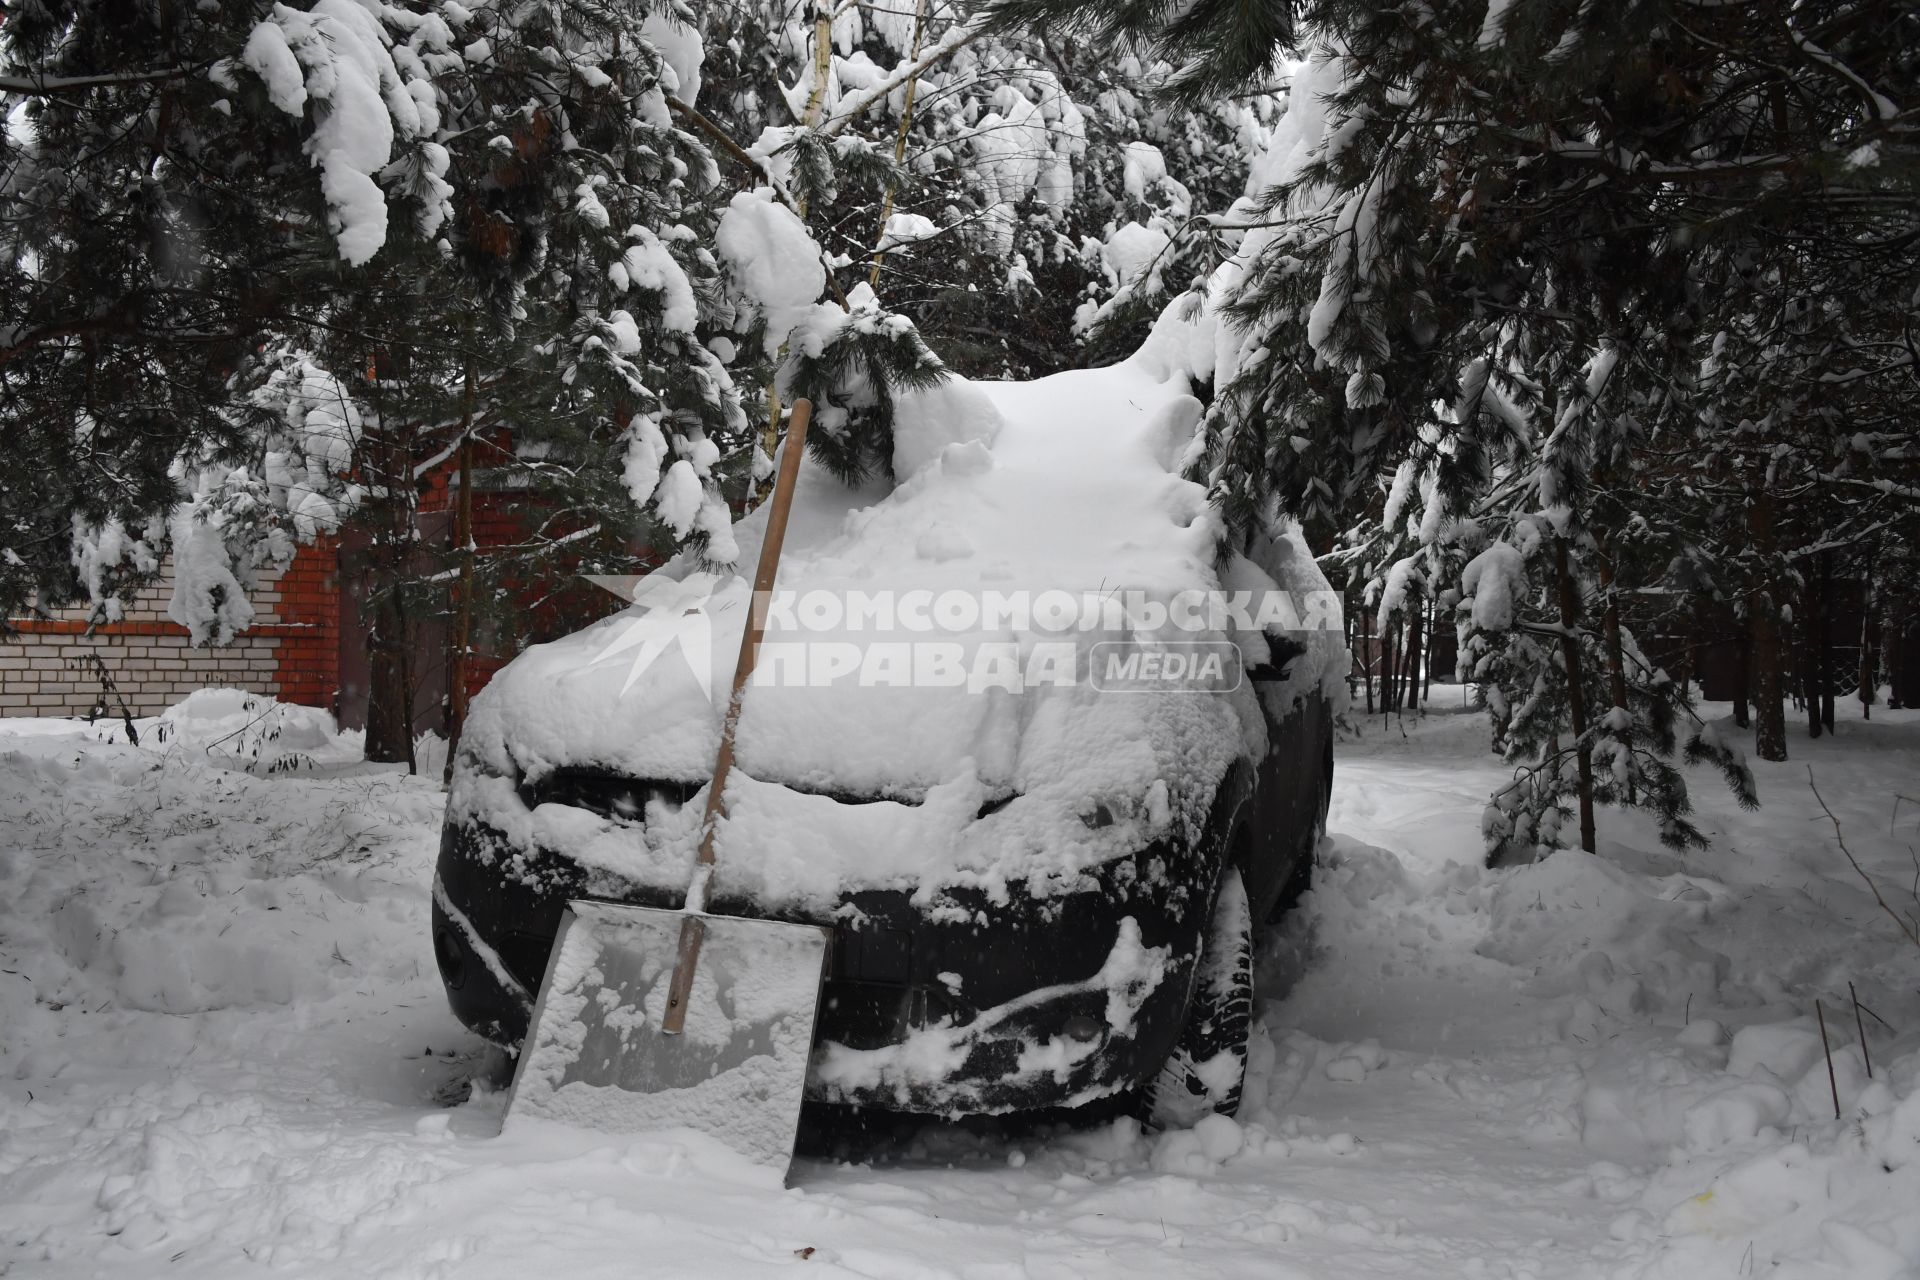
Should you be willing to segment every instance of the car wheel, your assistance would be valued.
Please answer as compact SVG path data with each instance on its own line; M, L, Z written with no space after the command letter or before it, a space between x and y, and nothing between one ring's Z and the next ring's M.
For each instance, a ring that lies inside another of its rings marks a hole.
M1163 1127L1188 1127L1209 1113L1234 1115L1241 1102L1253 1016L1253 924L1249 902L1240 872L1230 867L1222 878L1201 955L1187 1018L1179 1039L1152 1086L1152 1119Z

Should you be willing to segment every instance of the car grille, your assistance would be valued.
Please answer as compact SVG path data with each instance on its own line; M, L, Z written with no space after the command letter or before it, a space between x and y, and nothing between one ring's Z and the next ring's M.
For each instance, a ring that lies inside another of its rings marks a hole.
M629 778L598 770L563 768L547 775L536 782L523 782L519 788L520 799L530 809L549 802L584 809L606 818L640 820L649 801L657 800L675 809L688 801L700 788L701 784L658 780Z
M582 808L607 818L640 819L648 802L657 799L676 809L692 798L705 783L630 778L602 770L569 767L558 769L534 782L522 782L517 789L521 800L530 809L547 802ZM791 790L830 798L841 804L857 805L886 801L909 805L922 804L924 797L915 794L867 795L825 787L787 784ZM1013 792L991 795L980 807L976 820L997 813L1017 797Z

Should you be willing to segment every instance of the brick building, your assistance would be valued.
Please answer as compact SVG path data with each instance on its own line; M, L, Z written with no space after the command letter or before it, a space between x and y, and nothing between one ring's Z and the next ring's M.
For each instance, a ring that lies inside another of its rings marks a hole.
M368 661L361 605L367 594L364 542L350 535L303 544L284 572L266 575L249 597L256 619L228 645L193 648L187 630L166 617L172 585L170 563L155 582L131 599L122 620L89 629L85 608L59 611L50 618L11 618L12 634L0 638L0 716L86 716L98 709L117 716L122 696L134 716L152 715L202 686L229 686L331 711L347 729L364 726L368 693ZM472 694L524 644L565 634L620 605L614 597L584 585L567 585L564 565L540 581L507 584L515 598L540 603L512 610L511 628L500 627L497 616L483 617L472 638L467 684ZM419 620L413 645L413 718L416 731L443 729L448 677L448 633L444 615ZM488 487L486 470L477 471L472 515L474 542L480 549L508 546L526 536L525 495ZM418 521L423 543L444 547L451 543L455 469L448 464L422 477Z
M50 618L11 619L13 634L0 639L0 716L85 716L105 698L107 707L117 714L119 702L106 692L109 679L135 715L152 715L196 688L227 684L330 710L340 681L341 616L335 543L330 539L302 547L284 572L269 576L249 598L256 612L254 624L227 646L193 648L186 629L172 622L165 614L172 587L170 564L163 566L160 578L129 601L123 620L89 630L85 608L58 611Z

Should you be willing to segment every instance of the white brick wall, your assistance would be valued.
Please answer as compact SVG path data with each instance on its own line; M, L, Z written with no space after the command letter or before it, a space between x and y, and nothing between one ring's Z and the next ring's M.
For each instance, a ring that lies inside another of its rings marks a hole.
M171 624L166 611L173 589L173 566L170 558L164 562L155 581L124 603L123 621ZM274 589L280 575L278 571L263 571L257 588L246 594L255 611L254 624L270 624L280 621L277 611L280 600L279 592ZM84 607L55 611L52 617L85 623L89 613Z
M198 687L227 685L275 694L279 638L243 632L229 646L194 649L185 632L174 627L165 614L172 587L170 563L158 581L128 602L123 619L130 631L106 625L93 635L24 631L0 640L0 716L71 716L87 714L101 695L102 683L91 656L97 654L135 715L153 715ZM279 598L269 576L249 598L255 607L255 625L276 623ZM85 609L56 612L57 620L84 624ZM171 629L166 634L144 634L158 624ZM108 696L108 711L118 715L118 702Z

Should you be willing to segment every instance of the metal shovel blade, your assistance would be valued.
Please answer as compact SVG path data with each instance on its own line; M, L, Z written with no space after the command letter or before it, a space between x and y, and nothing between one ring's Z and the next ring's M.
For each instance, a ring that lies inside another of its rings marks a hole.
M701 916L705 934L682 1033L666 1034L660 1028L685 916L679 911L577 901L564 913L509 1098L508 1115L529 1115L597 1131L634 1133L686 1128L705 1133L755 1162L784 1171L791 1158L819 1004L830 930L819 926L721 916Z

